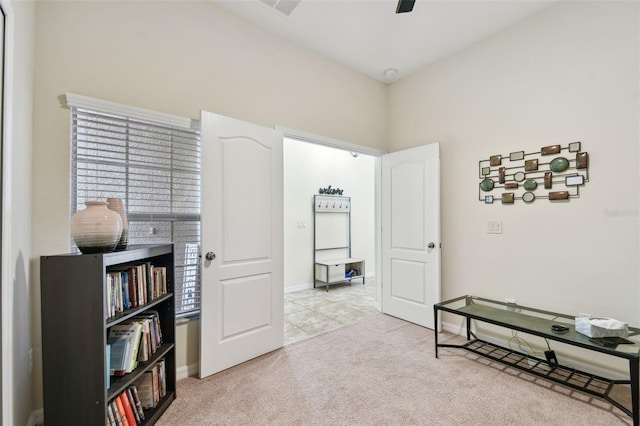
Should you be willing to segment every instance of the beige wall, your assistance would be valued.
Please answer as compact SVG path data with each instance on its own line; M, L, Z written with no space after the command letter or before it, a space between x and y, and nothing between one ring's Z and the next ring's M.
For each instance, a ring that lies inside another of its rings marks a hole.
M639 41L638 2L563 2L392 85L389 91L391 151L434 141L441 143L442 195L442 279L443 299L472 294L503 300L510 296L522 304L574 314L582 312L612 317L635 324L640 323L639 250L639 174ZM579 140L590 156L590 180L581 190L579 199L556 204L540 199L529 205L519 202L511 206L478 202L478 161L493 155L519 151L534 152L547 145L566 143ZM503 235L487 235L488 220L502 220Z
M277 125L381 149L386 145L386 86L306 51L234 17L211 2L68 2L37 2L33 201L33 271L35 287L39 288L36 259L41 255L68 251L69 233L69 112L60 106L59 95L70 92L198 119L201 109L268 126ZM198 363L198 325L195 321L178 327L178 367ZM34 407L42 407L41 385L35 395ZM37 306L32 320L39 321Z
M522 303L566 311L609 315L638 324L640 293L638 286L638 3L569 2L560 4L390 86L386 87L261 31L208 2L55 2L36 3L36 63L34 107L32 250L28 249L28 228L23 217L16 218L14 263L22 250L24 260L30 258L33 290L39 289L37 259L41 255L68 251L69 227L69 115L57 98L66 91L195 118L201 108L264 125L276 124L384 150L396 150L435 141L441 142L443 219L443 297L474 293L496 298L513 297ZM581 198L567 204L499 205L485 206L477 200L477 161L490 155L579 140L591 156L591 181L584 187ZM39 294L33 294L31 311L27 305L23 312L32 325L14 324L17 332L30 334L36 357L32 408L42 407L39 361ZM15 185L25 198L29 193L29 127L20 123L15 145L25 144L16 155ZM198 322L178 326L178 366L198 363ZM24 361L16 362L17 388L30 390L29 378L24 376ZM493 219L503 220L503 235L486 235L486 221ZM27 105L21 103L15 111L28 121ZM28 211L28 201L18 198L16 208ZM28 73L19 89L29 93ZM23 417L27 402L20 399L18 410ZM26 20L25 35L34 26ZM14 351L22 351L24 344L19 341Z
M31 257L31 159L35 10L33 2L3 1L3 5L7 13L8 21L6 37L8 85L4 89L7 98L3 147L3 200L4 204L3 215L3 273L2 277L3 373L2 387L3 399L2 424L27 424L33 407L33 389L41 386L38 376L29 372L28 351L39 338L32 315L38 311L37 299L29 273L29 264Z

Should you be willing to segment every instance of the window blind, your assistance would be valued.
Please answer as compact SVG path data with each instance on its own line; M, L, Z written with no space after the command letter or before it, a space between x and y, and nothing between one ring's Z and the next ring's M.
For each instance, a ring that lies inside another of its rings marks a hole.
M140 244L173 242L175 250L175 287L176 315L188 316L198 313L200 308L200 270L199 253L201 234L200 218L201 206L200 192L201 184L200 172L201 156L199 129L178 125L167 120L152 121L135 113L128 114L125 106L122 114L118 114L114 104L108 103L107 112L71 104L67 95L71 113L72 163L72 214L84 208L85 200L105 200L110 197L121 198L125 206L129 227L129 244Z

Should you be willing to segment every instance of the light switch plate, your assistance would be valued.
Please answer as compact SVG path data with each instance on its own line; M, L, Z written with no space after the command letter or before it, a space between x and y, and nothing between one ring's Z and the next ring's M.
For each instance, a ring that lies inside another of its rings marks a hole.
M489 220L488 223L487 229L487 233L492 234L501 234L502 232L502 224L500 220Z

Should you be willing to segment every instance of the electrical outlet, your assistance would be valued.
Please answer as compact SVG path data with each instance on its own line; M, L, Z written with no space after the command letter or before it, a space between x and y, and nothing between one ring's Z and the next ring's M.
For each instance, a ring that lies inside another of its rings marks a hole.
M487 233L492 234L502 234L502 224L500 220L489 220L488 222L487 229Z
M506 303L510 305L515 305L516 303L516 302L515 298L506 297L505 300ZM513 306L507 306L507 310L511 311L515 311L515 307Z
M28 353L28 370L29 374L31 374L33 369L33 349L31 348L29 348Z

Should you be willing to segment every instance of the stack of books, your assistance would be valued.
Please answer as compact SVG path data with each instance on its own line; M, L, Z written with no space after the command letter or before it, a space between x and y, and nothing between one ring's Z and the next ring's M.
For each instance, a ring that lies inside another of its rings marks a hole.
M110 401L107 407L107 413L106 426L136 426L144 422L147 417L145 410L154 409L166 394L165 360L161 359L152 369L144 373L129 387Z
M127 266L123 268L111 270L107 273L107 281L106 285L107 293L105 311L107 314L107 319L115 317L125 311L140 306L144 305L161 296L167 294L167 276L166 267L160 266L155 266L149 263L139 264L140 265Z
M109 328L107 343L109 347L109 367L111 376L121 376L134 370L137 366L139 362L144 362L149 360L162 344L162 334L159 319L159 313L156 311L146 311L144 314L135 316L124 322L115 325Z

